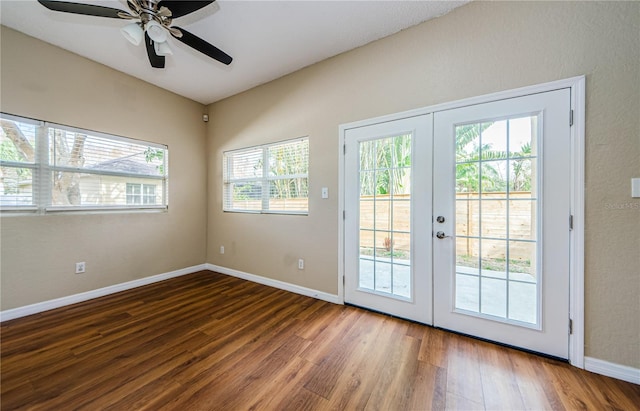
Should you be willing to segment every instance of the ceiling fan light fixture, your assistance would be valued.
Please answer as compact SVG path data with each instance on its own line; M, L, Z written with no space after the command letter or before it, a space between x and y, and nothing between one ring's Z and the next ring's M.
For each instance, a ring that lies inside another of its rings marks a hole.
M154 42L154 49L157 55L160 56L168 56L173 54L172 50L171 49L168 44L169 43L165 41L163 42Z
M143 31L139 24L135 23L130 23L121 28L121 32L124 37L135 46L139 45L141 43L143 36Z
M166 41L167 37L167 33L163 26L155 20L150 20L146 25L146 31L149 36L154 42L161 43Z

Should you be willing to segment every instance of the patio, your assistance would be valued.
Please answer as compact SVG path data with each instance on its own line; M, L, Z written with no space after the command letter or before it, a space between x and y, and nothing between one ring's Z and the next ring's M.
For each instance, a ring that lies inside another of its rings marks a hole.
M509 279L506 272L474 268L462 266L456 266L456 309L532 324L536 324L537 310L537 292L536 279L529 274L521 273L509 273ZM371 290L377 293L386 294L390 297L407 300L411 298L411 269L409 260L361 255L359 285L362 290Z

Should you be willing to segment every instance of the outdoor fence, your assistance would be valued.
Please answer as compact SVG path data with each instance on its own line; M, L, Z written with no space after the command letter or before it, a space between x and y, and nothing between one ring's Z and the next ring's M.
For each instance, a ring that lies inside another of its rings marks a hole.
M496 192L482 195L482 202L478 193L458 193L456 197L456 234L476 237L506 239L508 231L509 239L509 259L528 261L534 259L535 247L533 243L517 240L535 240L535 224L536 200L531 200L531 192L510 192L508 200L505 192ZM360 197L360 247L389 251L392 244L394 251L408 254L410 247L410 195L399 195L391 197L387 195ZM483 240L482 257L493 259L506 259L506 241L491 241ZM456 242L457 254L475 257L479 255L479 240L471 238L457 237ZM507 202L509 206L507 219Z

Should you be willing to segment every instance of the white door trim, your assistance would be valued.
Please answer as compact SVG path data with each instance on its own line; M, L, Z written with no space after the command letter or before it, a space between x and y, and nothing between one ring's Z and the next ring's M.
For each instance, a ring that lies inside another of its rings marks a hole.
M346 130L353 128L456 108L565 88L571 88L571 109L573 113L573 125L571 129L572 182L571 207L573 218L573 229L571 233L570 280L570 317L572 321L572 333L569 337L569 362L575 366L584 369L584 192L585 180L584 174L585 152L585 76L579 76L566 79L478 96L378 117L339 125L339 149L338 232L338 292L340 303L344 303L344 242L345 228L343 218L345 207L345 163L344 148Z

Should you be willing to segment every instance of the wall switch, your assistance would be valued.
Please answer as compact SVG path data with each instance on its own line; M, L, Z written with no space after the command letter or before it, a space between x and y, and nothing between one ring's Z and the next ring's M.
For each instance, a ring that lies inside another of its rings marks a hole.
M85 273L85 262L77 262L76 264L76 268L75 272L76 274Z
M300 258L298 261L298 268L299 270L303 270L304 268L304 259Z
M324 199L328 199L329 197L328 187L322 187L322 198Z
M225 251L224 246L221 245L219 250L220 254L224 254Z
M631 179L632 191L632 197L635 198L640 198L640 178L633 178Z

